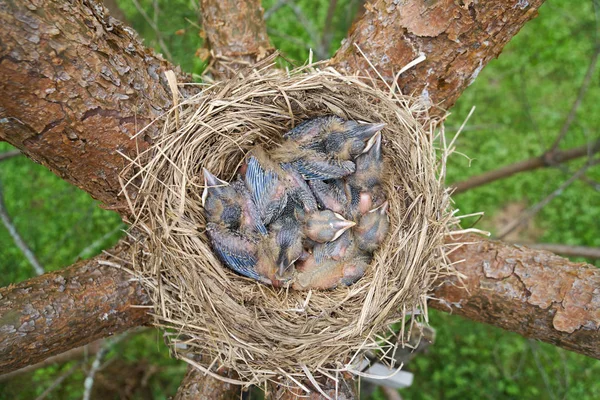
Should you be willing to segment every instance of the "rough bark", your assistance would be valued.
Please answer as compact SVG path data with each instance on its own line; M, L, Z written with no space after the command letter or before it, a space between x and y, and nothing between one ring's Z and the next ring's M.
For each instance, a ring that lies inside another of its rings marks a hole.
M438 299L428 302L432 307L477 321L491 324L527 337L544 341L569 350L600 359L600 269L584 263L574 263L548 252L505 243L483 240L471 235L460 239L474 243L463 246L449 256L452 261L466 260L455 265L459 272L465 275L463 285L455 279L442 282L431 294Z
M378 0L365 5L366 13L352 28L347 38L331 61L331 65L348 72L368 71L373 74L366 61L355 48L355 42L390 84L398 70L422 54L427 57L426 61L400 75L399 85L403 93L420 95L433 106L438 105L446 109L451 107L466 87L470 85L488 62L499 55L503 48L526 22L537 15L537 10L544 0L475 1L471 0L411 1ZM436 108L431 112L438 115L443 112Z
M103 265L102 261L111 260L108 256L102 255L93 259L79 262L67 269L45 274L15 285L0 289L0 375L39 362L49 357L112 335L123 332L131 328L148 323L150 319L145 309L132 307L140 305L149 305L149 300L139 283L129 281L130 275L115 267ZM129 257L125 250L117 247L116 254L124 259Z
M84 357L90 357L96 354L102 347L105 343L105 339L98 339L98 340L83 346L75 348L48 358L39 363L30 365L6 374L0 375L0 383L9 381L14 378L21 375L33 372L41 368L56 364L60 364L77 359L81 359Z
M241 387L233 384L224 382L210 376L206 375L192 366L190 366L179 387L174 400L202 400L206 399L223 400L235 400L241 398Z
M242 2L235 0L200 0L202 24L206 34L208 45L215 58L213 67L213 71L219 75L228 76L233 74L244 65L250 65L270 54L273 49L269 40L263 16L264 10L261 5L261 0L251 0Z
M172 96L163 72L174 67L141 44L132 30L123 26L108 15L102 3L93 1L69 2L63 0L13 1L0 0L0 126L0 137L22 150L27 156L49 168L62 178L82 188L110 208L123 209L125 205L117 175L127 162L118 152L134 155L138 149L144 150L158 131L158 126L151 128L137 140L130 140L136 132L172 106Z

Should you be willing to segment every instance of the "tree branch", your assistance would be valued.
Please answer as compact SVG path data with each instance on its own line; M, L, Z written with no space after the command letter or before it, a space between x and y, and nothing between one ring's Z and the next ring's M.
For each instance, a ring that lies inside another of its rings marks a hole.
M548 252L483 239L473 236L465 236L459 239L470 243L451 253L450 259L464 276L462 286L458 279L444 280L432 293L433 298L429 303L431 307L481 322L488 323L519 334L525 337L539 340L595 358L600 359L600 297L597 293L600 282L600 269L584 263L574 263Z
M95 1L69 2L61 0L24 1L1 1L0 14L0 138L19 148L29 157L51 169L54 173L85 190L110 208L127 209L123 196L118 196L121 189L117 176L127 162L118 152L132 155L147 148L159 131L160 126L153 126L135 141L129 138L172 106L172 95L163 72L170 69L179 70L144 47L134 35L133 31L107 15L101 3ZM178 80L185 81L187 77L180 75Z
M239 386L224 382L203 373L192 366L190 366L180 385L174 400L201 400L205 399L226 400L235 400L241 398L241 387Z
M149 322L150 318L145 308L137 308L133 306L148 305L150 301L139 284L130 280L131 276L122 270L105 263L112 258L104 254L90 260L82 261L65 270L48 273L21 283L0 289L0 375L41 361L52 356L94 341L101 338L110 336ZM129 259L128 250L123 246L118 246L115 250L115 254L124 259Z
M453 184L455 194L461 193L466 191L492 182L501 179L507 178L515 174L551 166L555 166L578 158L594 154L600 151L600 140L598 140L591 145L588 144L578 147L566 150L558 150L546 152L540 156L525 160L512 164L475 176L471 177L464 181Z
M4 203L3 186L0 180L0 219L12 238L15 244L21 251L33 268L36 274L40 275L46 272L37 259L37 258L33 252L21 237L12 221Z
M540 243L529 243L525 244L520 244L531 249L543 250L569 257L582 257L596 259L600 259L600 248L595 247L577 246L573 246L562 244Z
M544 341L591 357L600 358L600 297L594 294L600 284L600 269L584 263L574 263L547 252L488 240L473 236L460 238L473 243L450 253L451 262L466 261L456 264L458 271L465 275L463 289L455 278L442 283L431 293L437 300L429 301L432 307L516 332L526 337ZM0 290L0 373L5 373L43 360L48 357L151 321L150 316L142 309L131 306L150 302L139 283L129 281L130 276L122 270L99 264L108 257L98 257L92 260L79 263L68 269L44 275Z
M354 25L342 46L331 61L331 65L348 72L371 73L367 61L359 55L354 45L356 43L383 76L390 84L396 79L395 75L399 69L423 54L427 57L426 61L403 73L398 82L403 93L420 95L433 106L440 106L446 109L451 107L466 87L470 85L488 62L499 55L505 45L525 23L537 15L537 10L544 0L524 2L519 0L501 1L463 1L445 0L433 2L410 1L406 2L392 2L384 0L378 0L365 6L366 12L360 21ZM440 109L432 109L432 115L444 114Z
M216 60L212 70L219 75L230 76L236 73L238 69L244 65L250 65L263 58L273 50L269 40L263 16L264 10L261 5L261 0L250 0L241 2L236 0L200 0L202 24L206 33L208 44ZM230 64L220 62L222 61L234 61Z
M589 65L579 90L578 94L564 123L557 137L550 148L550 152L555 151L558 147L568 131L575 118L580 105L589 87L592 78L594 74L600 53L600 43L597 37L596 44L595 42L596 48L593 54Z

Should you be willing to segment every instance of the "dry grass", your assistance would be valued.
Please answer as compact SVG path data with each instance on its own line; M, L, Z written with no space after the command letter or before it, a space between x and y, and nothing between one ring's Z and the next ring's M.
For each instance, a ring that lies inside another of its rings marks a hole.
M424 105L393 90L381 90L371 77L346 77L329 68L304 67L288 73L271 68L275 59L269 58L253 69L245 71L231 80L208 86L197 96L179 100L178 108L162 118L163 131L153 147L134 160L123 176L128 176L126 192L136 191L139 195L131 202L135 229L144 233L138 244L144 256L136 258L134 270L154 300L155 324L165 328L165 337L175 357L183 359L212 374L219 365L235 370L240 378L236 383L259 384L285 376L281 384L295 385L354 369L368 350L384 359L389 358L410 327L412 319L427 320L427 293L440 274L451 273L443 253L444 237L453 218L450 213L449 196L443 185L446 152L436 151L434 143L442 136L434 137ZM301 292L269 287L238 275L222 265L212 251L205 233L205 222L201 198L203 188L202 167L227 180L233 179L247 150L257 144L273 150L281 142L283 133L305 119L324 114L335 114L348 119L388 123L383 132L383 150L391 227L387 240L375 255L372 266L356 284L334 290ZM399 339L392 333L391 324L402 323L402 331Z

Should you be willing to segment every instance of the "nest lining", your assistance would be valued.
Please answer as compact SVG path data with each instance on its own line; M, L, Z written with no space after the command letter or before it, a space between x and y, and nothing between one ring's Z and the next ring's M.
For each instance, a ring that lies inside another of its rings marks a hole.
M438 157L425 105L415 99L379 89L377 81L369 78L344 76L332 69L301 68L287 73L272 69L272 59L229 80L205 87L200 94L182 101L164 117L162 133L150 150L138 155L123 176L135 176L125 184L135 186L138 196L130 202L135 219L133 229L144 233L134 265L134 271L153 299L155 324L165 328L165 337L175 357L181 358L212 375L217 367L227 367L238 374L237 384L259 384L285 376L289 385L298 385L308 377L310 381L353 369L366 350L388 359L407 333L403 328L399 340L393 337L390 325L412 319L427 320L426 298L428 292L440 274L452 273L446 262L443 250L444 237L452 220L448 195L443 185L444 155ZM388 123L382 132L385 175L383 182L389 203L390 228L386 241L375 254L373 263L363 278L353 285L332 290L301 292L270 287L236 274L221 264L212 250L205 232L206 223L202 207L203 167L229 182L233 179L247 151L258 144L273 150L282 140L282 135L303 120L326 114L335 114L347 119Z

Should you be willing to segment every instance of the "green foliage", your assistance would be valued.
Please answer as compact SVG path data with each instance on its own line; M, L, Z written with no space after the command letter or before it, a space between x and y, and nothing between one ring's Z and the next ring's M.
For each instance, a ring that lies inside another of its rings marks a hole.
M453 108L446 130L450 138L474 105L478 107L457 142L457 150L472 157L472 161L455 154L448 165L448 182L452 183L504 165L540 154L548 148L558 133L575 98L589 62L598 32L591 2L572 3L566 0L548 0L537 19L527 24L506 48L499 59L491 62ZM430 319L437 332L437 341L428 354L416 358L407 368L416 374L413 387L401 391L405 399L516 398L562 398L593 399L600 397L600 362L541 343L530 342L514 334L437 312L431 312ZM101 209L95 200L22 156L0 163L0 175L7 208L17 229L48 271L64 267L79 258L88 258L116 242L123 226L117 214ZM579 180L556 198L531 221L541 233L539 241L600 247L600 206L598 191ZM147 330L115 345L107 355L106 380L114 379L121 384L120 375L109 368L116 365L125 371L156 368L145 388L135 391L133 398L164 398L173 394L186 369L183 364L170 359L157 330ZM484 210L487 217L478 225L496 232L492 219L507 203L524 202L530 206L541 200L571 176L557 169L542 169L495 182L456 196L456 206L465 214ZM194 54L203 44L198 25L197 1L191 0L141 0L141 6L156 26L174 62L190 73L200 74L206 65ZM285 4L268 18L268 28L273 44L295 63L303 63L308 56L308 49L320 43L329 1L298 0L293 2L310 23L302 23L294 9ZM595 73L587 93L561 148L578 146L599 135L600 115L595 111L600 101L600 74ZM74 364L74 362L43 368L0 385L0 399L34 399ZM34 272L5 230L0 227L0 286L33 277ZM119 4L131 24L148 44L164 54L157 34L130 0L119 0ZM359 2L355 0L340 0L332 22L333 39L330 54L337 48L351 23ZM81 399L86 371L79 369L46 398L51 399ZM600 167L587 173L590 178L600 181ZM567 165L572 174L581 164L581 160ZM276 0L264 0L265 10L280 2ZM82 364L89 369L93 356ZM0 142L0 152L11 147ZM384 398L376 393L373 398Z

